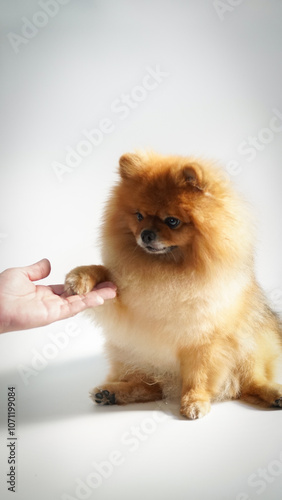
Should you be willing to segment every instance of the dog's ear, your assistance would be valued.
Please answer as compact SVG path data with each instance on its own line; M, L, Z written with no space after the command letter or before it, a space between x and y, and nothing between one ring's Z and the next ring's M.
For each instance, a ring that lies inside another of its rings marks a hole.
M122 155L119 160L119 167L120 174L123 179L127 179L141 171L142 165L142 161L141 157L137 154L125 153L127 154Z
M185 184L192 186L202 191L204 188L203 175L201 167L196 163L190 163L192 164L185 165L182 169L182 181L184 180Z

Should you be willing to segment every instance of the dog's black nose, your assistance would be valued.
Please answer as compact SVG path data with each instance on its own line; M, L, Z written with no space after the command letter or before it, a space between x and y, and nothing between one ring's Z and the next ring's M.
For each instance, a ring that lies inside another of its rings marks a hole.
M143 230L141 234L142 241L146 244L148 245L149 244L156 239L156 233L150 230Z

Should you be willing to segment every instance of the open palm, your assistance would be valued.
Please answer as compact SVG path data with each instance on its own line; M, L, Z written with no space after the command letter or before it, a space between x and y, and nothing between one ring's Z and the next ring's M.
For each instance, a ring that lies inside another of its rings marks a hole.
M51 268L48 258L42 260L30 266L19 268L8 269L0 274L0 332L4 332L32 328L46 325L50 323L70 317L80 312L89 307L94 307L100 305L107 299L115 297L116 293L116 287L111 283L105 283L101 284L94 290L85 295L76 295L68 296L64 291L64 285L53 285L47 286L34 284L33 281L43 279L49 275Z

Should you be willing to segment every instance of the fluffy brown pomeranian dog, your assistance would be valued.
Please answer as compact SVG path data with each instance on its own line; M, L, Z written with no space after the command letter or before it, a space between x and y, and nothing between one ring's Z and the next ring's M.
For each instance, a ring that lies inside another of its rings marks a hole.
M118 296L95 310L95 315L104 329L107 354L112 368L105 383L92 391L92 399L99 404L122 404L158 400L177 393L181 401L181 414L190 419L196 419L209 413L211 401L239 398L269 407L282 407L282 386L274 382L275 366L282 351L281 326L277 317L267 304L265 297L254 276L252 223L245 206L217 167L193 158L176 156L165 157L154 153L124 154L120 159L120 180L113 190L106 207L102 232L102 256L104 265L81 266L68 273L65 286L71 293L84 294L102 281L113 281L117 286Z

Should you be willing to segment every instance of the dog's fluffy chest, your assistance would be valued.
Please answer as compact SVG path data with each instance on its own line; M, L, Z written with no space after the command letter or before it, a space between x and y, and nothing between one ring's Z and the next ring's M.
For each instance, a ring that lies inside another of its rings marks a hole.
M134 273L115 277L120 295L111 303L107 303L96 312L104 331L107 342L114 346L116 356L122 363L131 363L137 368L149 371L152 366L156 372L179 372L179 363L178 352L184 346L202 344L210 340L210 336L220 319L222 309L232 309L238 300L243 288L246 284L246 275L241 277L237 274L235 279L227 275L225 281L199 284L193 278L189 279L185 276L175 276L170 279L165 275L156 280L149 272L147 277Z

